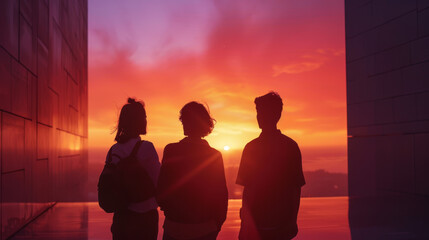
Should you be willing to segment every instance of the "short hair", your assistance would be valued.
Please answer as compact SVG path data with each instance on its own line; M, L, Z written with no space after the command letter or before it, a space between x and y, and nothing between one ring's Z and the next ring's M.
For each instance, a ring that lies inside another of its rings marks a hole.
M145 107L144 106L144 102L140 101L137 101L133 98L128 98L127 104L122 107L118 121L118 124L116 129L117 133L115 137L116 141L121 143L125 142L131 138L139 136L141 134L146 134L147 123Z
M273 91L270 91L270 92L262 96L255 98L255 103L257 112L263 115L271 120L275 120L277 123L279 119L280 119L283 107L283 104L282 99L279 95L279 94Z
M180 116L179 118L184 128L184 134L188 136L191 135L196 135L200 137L204 137L211 133L214 127L214 119L210 116L209 111L205 108L203 104L193 101L186 104L180 111Z

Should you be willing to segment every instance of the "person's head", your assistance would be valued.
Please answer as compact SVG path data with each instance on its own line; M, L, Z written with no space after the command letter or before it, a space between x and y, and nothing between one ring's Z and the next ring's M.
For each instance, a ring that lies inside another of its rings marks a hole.
M255 102L257 113L257 119L259 127L263 130L266 129L271 129L275 128L281 116L282 111L283 107L283 103L281 97L275 92L271 91L269 93L259 97L255 98Z
M210 115L207 109L200 103L193 101L186 104L180 111L180 118L179 118L183 125L184 135L188 136L197 137L204 137L211 133L214 127L214 119Z
M146 112L144 107L144 103L140 101L136 101L136 100L132 98L128 98L128 103L123 106L121 110L116 131L117 131L115 141L120 142L125 142L131 138L137 137L141 134L146 134L147 121L146 116Z

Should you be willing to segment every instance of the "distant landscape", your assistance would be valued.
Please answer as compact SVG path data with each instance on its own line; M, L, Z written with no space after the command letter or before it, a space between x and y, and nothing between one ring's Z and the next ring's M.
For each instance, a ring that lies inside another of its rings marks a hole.
M340 196L348 196L348 189L347 174L343 173L331 173L324 170L317 170L315 171L305 171L304 173L306 184L302 189L302 197L317 197ZM230 167L225 169L229 195L230 199L241 198L242 194L242 187L236 184L235 183L238 167Z
M317 170L315 171L305 171L304 174L306 180L306 184L302 189L302 197L317 197L340 196L347 196L348 193L347 174L343 173L331 173L324 170ZM88 184L89 196L88 194L89 201L97 201L97 184L99 175L105 162L89 162L88 173ZM235 184L238 168L239 167L227 167L225 170L228 190L229 194L229 198L234 199L241 198L242 194L242 187Z

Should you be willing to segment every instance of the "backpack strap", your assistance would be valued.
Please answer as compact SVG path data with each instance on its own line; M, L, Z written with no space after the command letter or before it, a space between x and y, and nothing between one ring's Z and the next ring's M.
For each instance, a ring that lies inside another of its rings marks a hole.
M107 156L108 154L108 157L106 163L107 164L111 164L112 162L112 146L109 150Z
M137 153L142 142L141 140L138 140L133 149L129 157L129 158L134 157L135 157Z
M111 165L113 164L112 161L112 157L114 156L120 159L121 159L121 156L117 155L119 154L112 153L113 147L113 146L109 149L108 154L108 158L106 162L107 165Z

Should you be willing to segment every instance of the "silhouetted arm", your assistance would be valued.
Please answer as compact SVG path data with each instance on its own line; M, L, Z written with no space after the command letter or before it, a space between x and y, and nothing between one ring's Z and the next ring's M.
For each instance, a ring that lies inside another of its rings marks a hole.
M153 182L155 188L157 184L161 165L159 161L158 155L153 144L151 142L147 142L147 145L145 149L146 151L144 155L143 156L143 160L142 162L145 168L147 173L150 177Z
M248 180L250 168L249 163L249 145L246 145L243 151L241 159L237 176L236 183L237 184L244 186L245 186Z
M301 191L301 187L305 184L305 180L303 175L302 166L302 162L300 149L296 143L294 143L291 153L290 157L291 165L291 175L289 179L289 184L287 184L286 194L289 196L287 198L290 205L289 207L286 207L286 213L291 215L288 217L283 219L286 221L286 226L296 227L297 217L299 211L300 203ZM297 229L290 229L290 233L296 234Z
M305 186L305 179L303 174L302 163L302 156L298 145L295 142L294 160L294 169L295 174L294 178L297 186L302 187L304 184Z
M157 186L156 193L156 198L157 202L161 209L162 211L166 208L168 208L168 197L167 192L169 185L169 167L170 167L168 162L170 154L169 148L168 144L164 150L162 162L159 173Z
M301 188L302 187L297 187L293 189L291 193L292 197L292 205L293 213L292 213L294 217L295 221L296 222L299 209L300 204Z
M221 153L217 153L215 164L215 170L217 178L215 182L215 195L214 195L216 199L217 207L215 210L216 220L217 225L220 231L220 229L226 219L228 204L228 192L226 182L224 166L224 165Z

